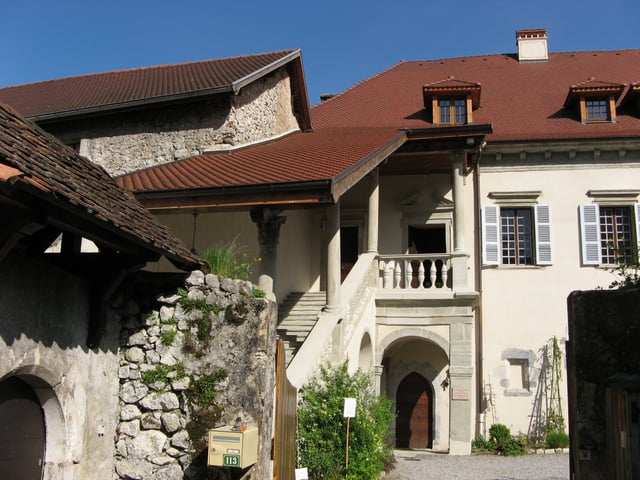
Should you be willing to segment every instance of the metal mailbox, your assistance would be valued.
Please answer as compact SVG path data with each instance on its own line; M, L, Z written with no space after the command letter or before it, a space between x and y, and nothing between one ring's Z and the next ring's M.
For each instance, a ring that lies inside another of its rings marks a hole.
M208 466L219 466L245 468L257 462L258 446L258 431L256 427L251 427L247 428L243 431L234 430L233 427L228 426L209 430L208 443Z

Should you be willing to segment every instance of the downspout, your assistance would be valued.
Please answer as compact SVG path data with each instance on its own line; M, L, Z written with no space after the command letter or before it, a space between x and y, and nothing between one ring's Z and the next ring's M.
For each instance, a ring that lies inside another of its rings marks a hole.
M477 410L476 417L476 436L480 435L485 436L486 430L484 411L485 410L484 391L483 354L483 330L482 303L483 299L482 288L482 237L480 213L481 198L480 197L480 174L479 170L481 157L483 148L487 145L484 141L479 145L476 157L476 161L472 171L473 175L474 195L474 227L477 234L474 246L475 268L475 281L478 294L478 302L476 310L476 392L477 403L476 406Z

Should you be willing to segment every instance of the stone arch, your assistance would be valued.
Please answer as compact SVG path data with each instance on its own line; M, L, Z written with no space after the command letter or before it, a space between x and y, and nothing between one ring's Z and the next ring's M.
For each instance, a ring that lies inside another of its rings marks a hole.
M58 383L57 378L51 371L40 365L27 365L13 370L0 379L3 380L12 377L16 377L28 384L34 391L41 405L44 417L45 427L45 451L44 466L45 478L49 469L55 469L66 461L66 423L62 406L53 387Z
M442 336L433 332L417 327L413 327L411 328L404 328L393 332L381 339L378 343L376 362L378 364L382 363L386 350L396 342L401 339L414 338L424 339L436 345L441 348L445 355L449 358L449 342Z

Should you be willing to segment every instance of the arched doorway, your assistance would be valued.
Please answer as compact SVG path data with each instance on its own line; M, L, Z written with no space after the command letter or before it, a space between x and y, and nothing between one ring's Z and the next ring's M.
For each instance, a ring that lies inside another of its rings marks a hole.
M429 382L420 374L413 372L405 377L399 384L396 395L396 409L397 413L396 424L396 448L431 448L433 443L432 426L433 413L432 405L433 393Z
M16 377L12 377L0 382L0 477L18 480L25 479L42 479L45 449L45 427L43 411L37 396L32 388L25 382Z

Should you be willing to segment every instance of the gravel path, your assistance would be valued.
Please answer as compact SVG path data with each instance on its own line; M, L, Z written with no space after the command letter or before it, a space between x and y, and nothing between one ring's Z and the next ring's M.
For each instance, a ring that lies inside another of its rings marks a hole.
M565 454L535 455L526 455L519 457L505 457L493 455L448 456L450 455L426 452L397 450L395 455L397 463L395 469L384 477L385 480L555 480L569 480L569 455Z

